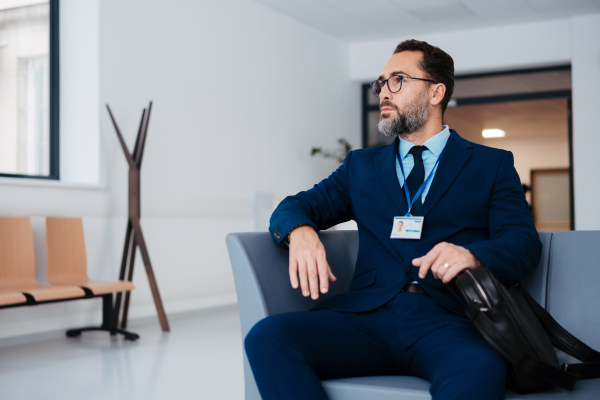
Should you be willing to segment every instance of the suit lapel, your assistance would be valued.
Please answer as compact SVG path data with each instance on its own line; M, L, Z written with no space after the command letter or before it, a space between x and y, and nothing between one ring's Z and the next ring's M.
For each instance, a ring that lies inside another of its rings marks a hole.
M422 215L426 215L435 205L441 198L451 185L472 155L472 144L468 141L462 138L452 129L451 134L445 147L432 183L429 191L425 199L421 213Z
M399 141L397 137L394 142L384 148L375 158L376 172L383 186L401 213L400 215L404 215L408 208L405 195L400 186L396 170L396 151Z

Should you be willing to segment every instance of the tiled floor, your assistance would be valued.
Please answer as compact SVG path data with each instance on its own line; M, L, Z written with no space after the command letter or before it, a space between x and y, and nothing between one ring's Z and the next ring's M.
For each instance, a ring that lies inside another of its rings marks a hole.
M63 331L36 335L26 338L0 340L0 399L6 400L21 399L67 400L74 399L179 399L207 399L242 400L244 395L241 333L237 308L230 307L211 310L169 315L171 333L163 334L155 318L141 321L131 321L129 329L142 337L136 342L125 341L121 337L115 338L104 332L88 332L75 339L65 337Z

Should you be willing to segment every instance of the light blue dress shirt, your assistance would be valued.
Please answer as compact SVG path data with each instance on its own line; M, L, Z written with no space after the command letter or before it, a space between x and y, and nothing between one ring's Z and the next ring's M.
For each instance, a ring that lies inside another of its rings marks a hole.
M436 166L436 162L445 146L450 135L449 126L443 125L443 130L429 139L423 144L429 150L423 151L422 155L426 180L435 165L435 168L431 178L423 190L421 196L421 200L424 205L428 193L439 164ZM400 138L399 151L402 158L405 176L408 177L414 166L414 159L413 155L409 153L410 149L416 145L404 139ZM400 185L403 189L404 180L398 160L396 156L396 171Z
M423 190L421 197L422 203L424 204L426 196L429 190L435 174L439 165L435 164L445 146L450 135L449 126L443 125L443 130L426 141L423 145L429 149L422 152L425 176L426 180L435 165L435 169L431 178ZM414 159L413 155L409 153L410 149L416 145L406 140L400 138L400 157L402 157L405 175L408 177L414 166ZM404 180L398 160L396 156L396 171L400 185L403 189ZM411 284L417 284L417 281L412 281Z

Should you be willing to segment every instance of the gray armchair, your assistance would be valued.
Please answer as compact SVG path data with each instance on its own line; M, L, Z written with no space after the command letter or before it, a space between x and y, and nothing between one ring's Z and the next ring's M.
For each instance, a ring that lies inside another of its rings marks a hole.
M523 283L535 299L549 310L559 323L576 336L595 349L600 350L600 309L597 305L600 300L600 231L573 231L553 234L540 232L540 238L544 246L542 258L536 272ZM269 315L283 312L308 310L317 302L302 296L299 290L292 289L289 282L288 265L288 251L278 246L268 232L260 233L232 233L227 236L227 244L234 274L240 314L243 339L255 323ZM410 376L381 376L328 380L322 382L331 400L370 400L431 399L428 381ZM330 292L319 299L347 291L351 283L358 250L358 231L324 231L319 234L326 249L328 262L338 280L330 286ZM574 392L559 390L537 394L523 395L507 392L506 399L600 399L600 379L579 381ZM259 400L260 396L245 354L244 355L245 383L246 400Z

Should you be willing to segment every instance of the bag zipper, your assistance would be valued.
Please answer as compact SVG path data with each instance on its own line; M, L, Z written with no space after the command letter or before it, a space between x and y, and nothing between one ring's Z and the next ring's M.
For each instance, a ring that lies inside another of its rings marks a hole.
M479 282L477 281L470 271L471 270L465 269L465 271L471 278L474 282L483 299L484 299L488 307L489 308L480 308L480 311L487 311L492 307L486 294ZM477 300L478 299L474 299L472 300L476 303L482 304L481 301Z

